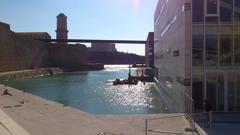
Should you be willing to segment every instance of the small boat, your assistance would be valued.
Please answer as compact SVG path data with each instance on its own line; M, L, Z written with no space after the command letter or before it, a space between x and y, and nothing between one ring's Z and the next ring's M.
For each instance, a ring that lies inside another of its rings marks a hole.
M123 79L125 80L115 79L117 80L113 81L113 85L137 85L138 84L138 80L134 79Z
M130 85L137 85L138 83L138 79L132 77L131 74L131 67L129 63L129 69L128 78L123 80L117 79L114 81L113 80L113 85L127 85L125 84Z

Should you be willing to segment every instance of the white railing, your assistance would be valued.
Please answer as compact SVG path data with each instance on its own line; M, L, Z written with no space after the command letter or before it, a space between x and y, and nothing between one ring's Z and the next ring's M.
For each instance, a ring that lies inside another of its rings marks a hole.
M165 119L169 119L179 117L185 117L185 115L183 114L179 115L171 116L164 117L156 118L145 119L145 135L148 135L149 132L154 133L168 134L179 135L185 134L182 132L167 131L154 129L149 129L149 126L148 125L150 121L161 120Z
M106 132L102 132L96 135L125 135L121 133L116 133Z

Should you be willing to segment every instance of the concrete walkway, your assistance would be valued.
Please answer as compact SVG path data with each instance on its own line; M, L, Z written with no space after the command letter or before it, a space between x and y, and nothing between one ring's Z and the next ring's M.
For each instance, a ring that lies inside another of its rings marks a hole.
M155 120L149 121L148 125L149 129L153 129L167 132L180 133L187 135L192 135L192 132L185 132L185 128L189 128L189 125L183 114L167 114L145 115L139 115L117 116L100 116L92 115L70 107L64 107L63 105L50 101L41 98L21 91L6 87L13 96L4 96L0 95L0 110L4 111L10 117L23 128L27 132L32 135L95 135L107 132L118 134L127 135L145 135L145 119L155 118L164 118L164 119L159 120ZM4 114L0 112L0 121L2 121ZM0 94L5 88L0 85ZM164 117L169 117L169 116L177 116L179 117L165 118ZM4 126L9 127L8 124L3 123ZM14 135L18 135L20 134L14 132ZM5 127L0 126L0 130ZM153 133L149 133L148 135L153 135Z
M0 135L29 135L29 133L27 132L19 125L14 121L7 115L1 110L0 111Z

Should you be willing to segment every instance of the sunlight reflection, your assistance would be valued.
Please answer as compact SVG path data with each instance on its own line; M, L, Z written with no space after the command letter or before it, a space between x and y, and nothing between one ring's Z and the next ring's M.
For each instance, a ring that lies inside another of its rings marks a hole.
M104 95L108 98L110 98L111 104L115 106L121 105L122 106L142 107L146 107L149 106L152 101L152 98L148 96L146 89L147 86L143 85L142 83L138 83L138 85L131 86L127 85L123 85L113 86L109 85L109 86L104 89L106 89Z
M129 70L129 65L105 65L104 67L104 71L108 71L112 72L124 70ZM131 68L131 70L136 70L136 68Z

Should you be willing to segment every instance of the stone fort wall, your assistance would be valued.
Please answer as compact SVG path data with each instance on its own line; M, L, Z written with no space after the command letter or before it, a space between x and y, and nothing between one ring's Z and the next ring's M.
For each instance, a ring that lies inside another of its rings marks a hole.
M85 45L78 44L76 45L67 45L59 44L61 45L55 44L53 44L49 46L49 58L50 66L55 67L80 67L84 64L85 66L88 62L88 60L87 49Z
M0 72L13 71L27 69L32 69L53 66L58 66L63 67L67 65L74 65L74 66L87 64L87 53L86 55L87 50L84 45L70 46L52 45L52 44L29 38L23 36L19 36L15 33L10 30L10 25L0 22Z
M49 65L48 56L49 56L48 51L48 43L46 43L28 38L18 37L15 33L10 30L10 26L7 24L0 23L0 72L7 71L17 70L28 69L43 67L47 67Z

